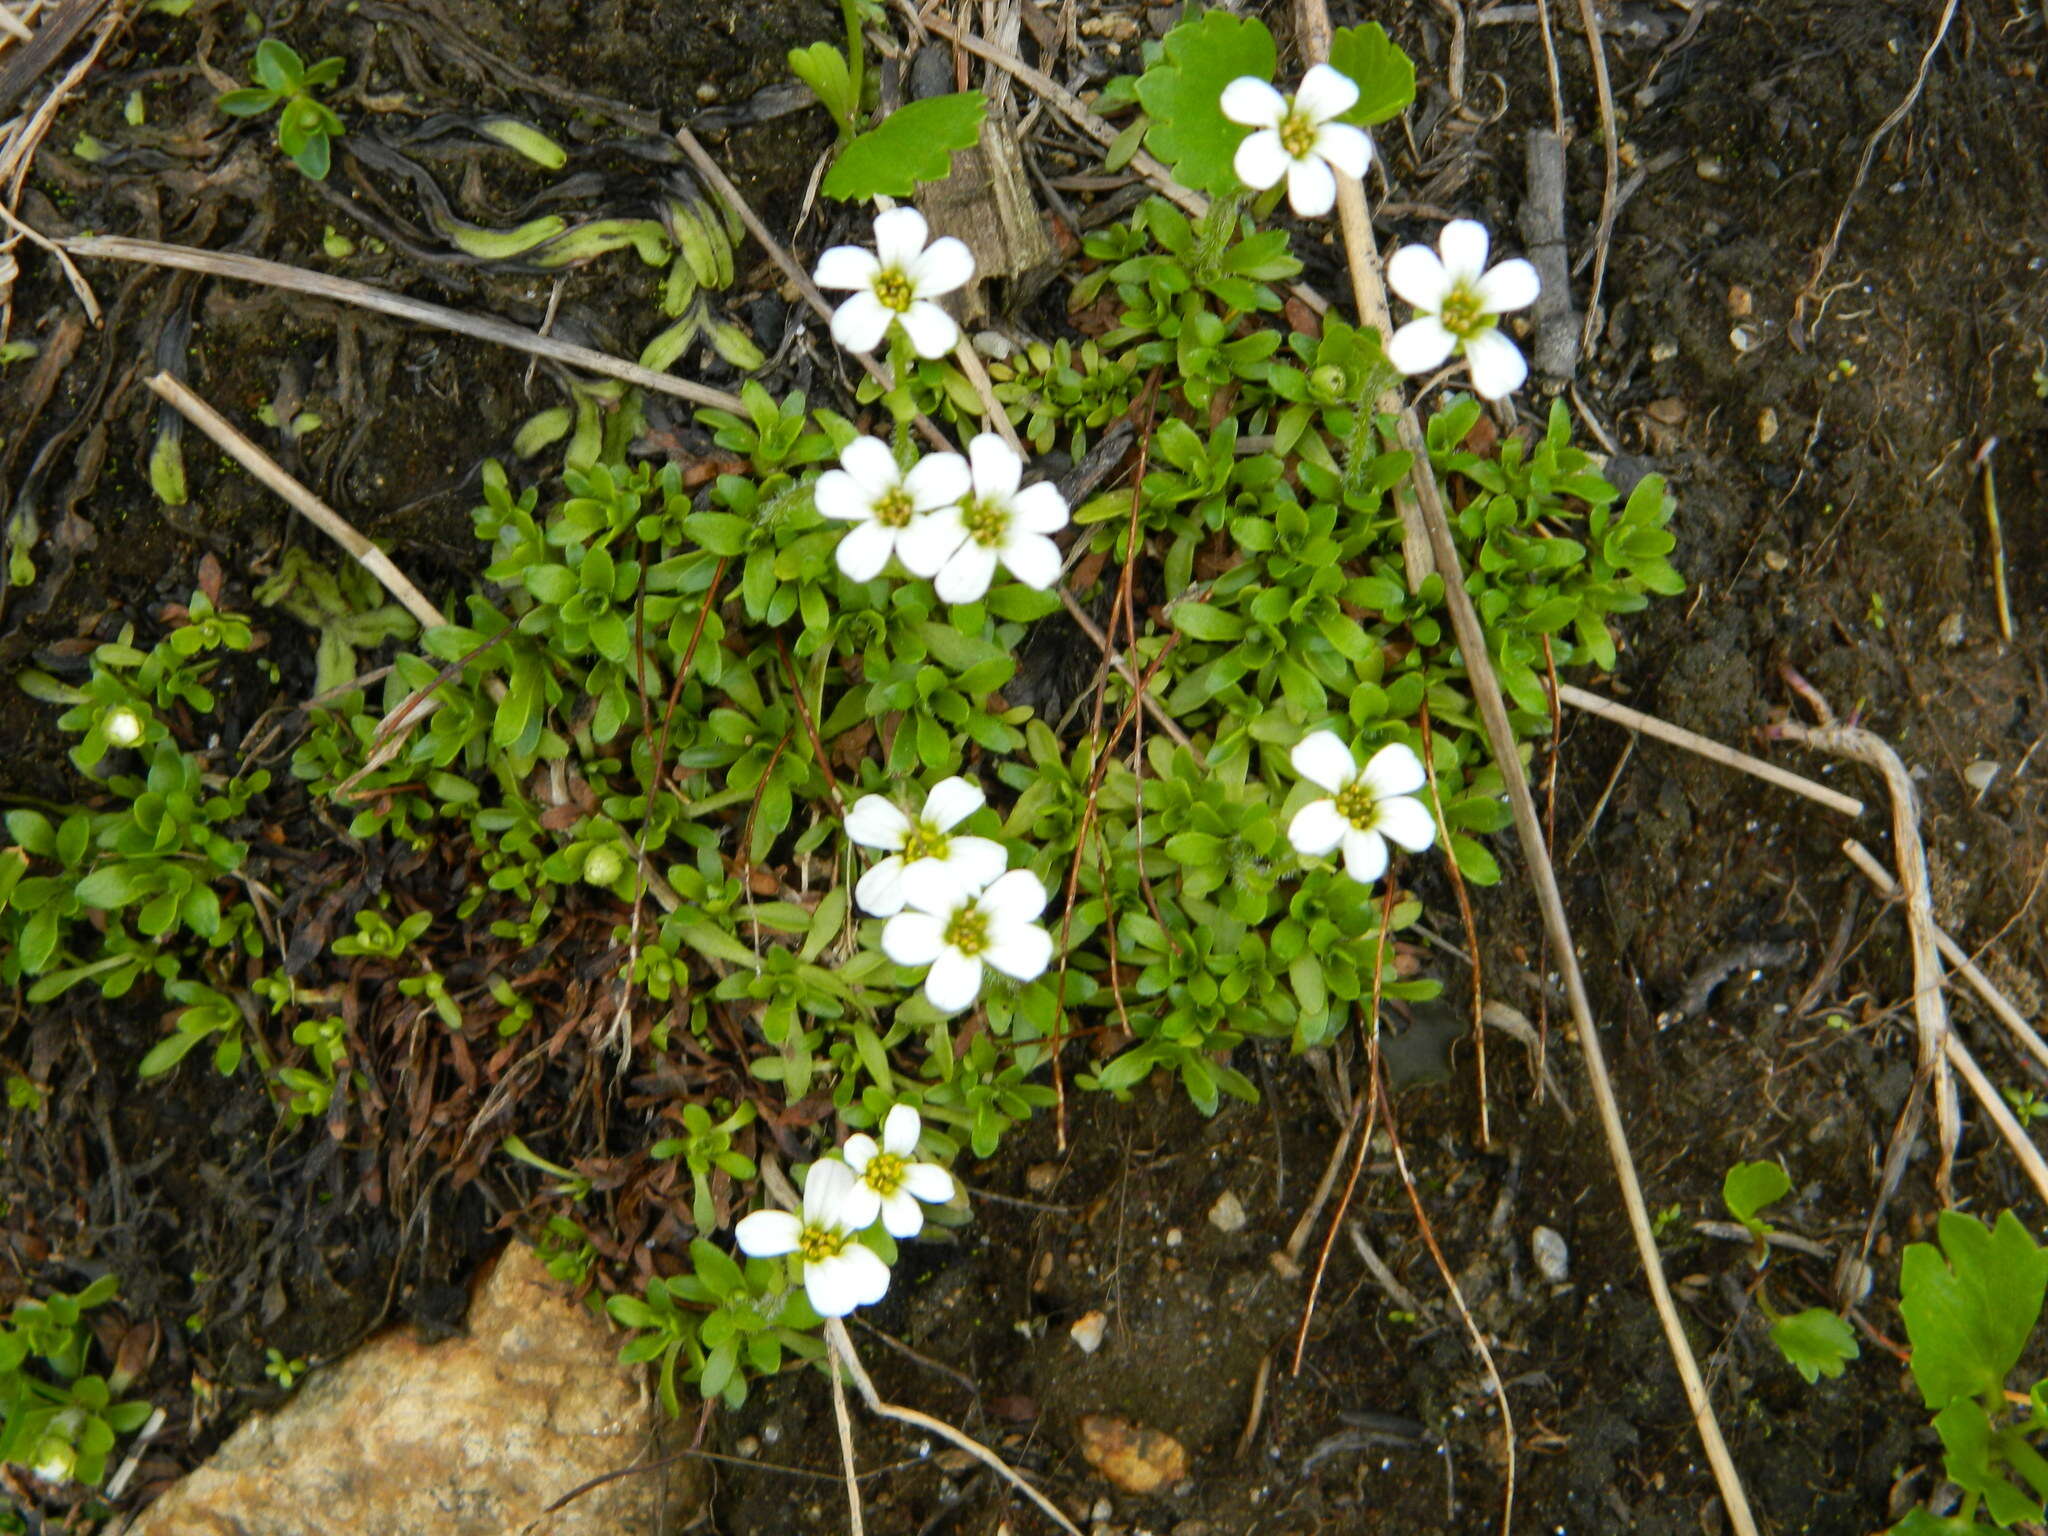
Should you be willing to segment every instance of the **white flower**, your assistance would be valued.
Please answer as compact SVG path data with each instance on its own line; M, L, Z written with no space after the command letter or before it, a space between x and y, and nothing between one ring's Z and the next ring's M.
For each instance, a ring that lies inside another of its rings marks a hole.
M868 581L879 575L918 516L958 502L972 487L968 462L957 453L936 453L920 459L904 472L887 445L871 435L856 438L840 456L839 467L822 474L813 490L817 511L826 518L856 524L837 545L837 561L844 574L856 581Z
M101 726L102 734L108 743L117 748L133 748L142 741L145 733L144 723L135 709L124 704L109 710L102 718Z
M1371 160L1372 144L1361 129L1334 121L1356 105L1360 92L1353 81L1325 63L1309 68L1296 95L1286 99L1268 82L1249 75L1237 78L1224 88L1219 107L1230 120L1259 129L1240 144L1233 163L1237 176L1249 187L1263 191L1287 176L1289 201L1297 215L1312 216L1327 214L1335 203L1336 183L1332 168L1362 179Z
M854 291L834 312L831 327L835 341L853 352L871 352L881 343L891 324L899 321L919 357L943 357L954 349L960 336L955 321L933 299L967 285L976 270L972 255L965 243L949 235L927 245L929 229L922 215L915 208L901 207L882 212L875 220L876 253L856 246L834 246L823 253L813 277L821 288Z
M926 998L945 1014L957 1013L972 1004L980 991L985 963L1022 982L1043 974L1054 952L1050 934L1036 922L1048 898L1036 874L1014 869L977 894L960 892L942 872L905 874L905 894L910 908L889 919L882 936L882 947L891 960L902 966L930 966L925 983Z
M1528 367L1517 345L1497 329L1497 315L1533 304L1541 286L1537 272L1529 262L1518 257L1485 269L1490 240L1484 227L1473 220L1453 220L1441 230L1438 254L1421 245L1404 246L1388 260L1386 275L1390 286L1421 313L1396 331L1386 349L1389 360L1405 374L1425 373L1438 367L1457 349L1467 358L1475 393L1489 401L1509 395L1525 381Z
M1348 748L1332 731L1314 732L1295 745L1290 759L1297 773L1331 794L1301 807L1287 829L1293 846L1306 856L1323 856L1342 845L1346 870L1353 880L1368 884L1382 876L1388 864L1387 837L1412 852L1428 848L1435 840L1437 827L1429 809L1412 794L1426 783L1425 769L1413 750L1397 742L1379 750L1360 773Z
M891 801L879 795L867 795L858 800L845 818L846 833L859 845L889 852L857 884L854 897L863 910L876 917L893 917L904 908L906 876L915 869L922 880L931 872L949 878L958 894L976 894L989 887L1007 868L1007 852L991 839L968 835L951 836L952 829L983 806L986 797L980 787L956 775L934 785L927 795L920 815L913 820Z
M1060 550L1047 535L1068 525L1069 509L1056 487L1045 481L1020 490L1024 461L997 435L983 432L969 443L972 489L959 503L921 516L897 542L897 555L912 573L933 579L937 596L951 604L975 602L986 593L999 561L1018 579L1039 590L1049 589L1060 576Z
M804 1192L802 1217L778 1210L759 1210L742 1219L735 1227L735 1238L742 1251L757 1258L797 1254L803 1261L803 1284L812 1307L821 1317L843 1317L857 1307L881 1300L889 1283L889 1268L875 1252L859 1243L855 1234L872 1221L856 1223L848 1219L847 1208L855 1187L855 1173L843 1163L826 1159L812 1165Z
M858 1177L842 1209L850 1225L864 1228L880 1216L892 1237L911 1238L919 1235L924 1221L921 1203L944 1204L953 1198L954 1182L950 1172L938 1164L914 1161L921 1130L920 1116L910 1105L897 1104L886 1116L880 1148L867 1134L855 1134L843 1145L842 1156Z

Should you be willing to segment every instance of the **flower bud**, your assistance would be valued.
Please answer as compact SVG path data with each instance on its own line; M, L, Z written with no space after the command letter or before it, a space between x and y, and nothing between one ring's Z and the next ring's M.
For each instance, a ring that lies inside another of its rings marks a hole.
M1314 369L1309 376L1309 390L1312 397L1320 404L1334 404L1344 400L1348 394L1346 374L1342 368L1334 364L1325 364Z
M583 869L583 878L586 882L599 887L608 887L620 877L625 868L625 861L616 848L608 844L593 848L586 857Z
M102 733L109 744L117 748L133 748L141 742L145 733L145 725L139 714L131 707L124 705L112 708L103 716L101 724Z

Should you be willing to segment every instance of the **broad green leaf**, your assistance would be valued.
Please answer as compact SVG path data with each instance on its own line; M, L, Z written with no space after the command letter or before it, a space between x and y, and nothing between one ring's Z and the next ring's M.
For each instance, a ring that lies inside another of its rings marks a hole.
M1333 36L1329 63L1359 86L1359 102L1340 120L1360 126L1369 126L1392 118L1412 103L1415 93L1415 71L1413 63L1378 24L1340 28Z
M1177 25L1164 40L1161 58L1141 78L1136 91L1152 123L1145 138L1148 149L1171 166L1181 183L1216 197L1242 190L1232 165L1235 151L1251 130L1224 117L1219 106L1222 91L1234 78L1249 76L1271 81L1277 61L1272 35L1261 21L1211 10L1196 21Z
M2013 1212L2002 1212L1993 1231L1973 1217L1952 1210L1941 1213L1938 1228L1940 1251L1924 1242L1908 1246L1901 1268L1901 1311L1913 1349L1910 1367L1928 1408L1940 1410L1963 1398L1999 1395L2038 1319L2048 1287L2048 1258Z
M1822 1308L1813 1308L1794 1315L1779 1318L1772 1325L1771 1336L1782 1354L1800 1373L1808 1383L1815 1383L1822 1374L1832 1379L1842 1375L1847 1361L1859 1358L1860 1348L1850 1327L1834 1313Z
M1994 1430L1982 1404L1972 1398L1959 1398L1936 1416L1934 1426L1945 1448L1944 1466L1949 1478L1965 1491L1983 1496L1985 1511L2003 1528L2024 1521L2040 1521L2045 1510L2041 1497L2029 1497L2001 1470L2001 1464L2015 1460L2013 1452L2021 1452L2020 1465L2039 1460L2012 1430Z
M950 173L952 152L976 144L986 112L985 99L980 91L967 91L911 103L895 111L877 127L854 138L841 153L821 186L825 195L855 202L881 195L908 197L920 183L942 180Z
M1738 1164L1730 1168L1724 1178L1722 1193L1724 1202L1731 1214L1754 1234L1761 1236L1771 1228L1758 1217L1761 1211L1790 1192L1791 1182L1783 1167L1774 1160Z
M76 888L78 899L87 906L105 909L117 908L134 901L149 892L150 887L142 878L136 866L125 864L110 864L97 869L80 881Z
M1175 628L1196 640L1226 642L1237 640L1246 632L1245 621L1233 614L1205 603L1184 602L1174 606L1171 617Z

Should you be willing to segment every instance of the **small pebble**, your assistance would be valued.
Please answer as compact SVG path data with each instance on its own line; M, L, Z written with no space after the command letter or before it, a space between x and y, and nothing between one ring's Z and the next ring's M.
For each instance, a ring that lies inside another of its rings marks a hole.
M1676 342L1667 339L1654 342L1650 349L1650 358L1653 363L1661 364L1676 359L1680 350Z
M1687 419L1688 409L1684 401L1674 397L1667 397L1650 402L1646 407L1646 412L1653 420L1665 425L1679 425Z
M1533 1258L1539 1272L1549 1284L1561 1284L1567 1279L1569 1272L1569 1250L1565 1239L1555 1230L1546 1226L1539 1226L1531 1233L1530 1244Z
M751 1458L758 1454L760 1448L760 1442L755 1436L745 1435L739 1440L734 1447L735 1454L744 1458Z
M1937 637L1942 644L1952 649L1963 644L1966 636L1966 626L1963 614L1959 610L1948 614L1941 620L1937 632Z
M1060 1168L1056 1163L1046 1162L1030 1166L1025 1173L1027 1188L1037 1195L1047 1192L1058 1182Z
M1727 313L1730 319L1737 320L1748 318L1753 313L1753 294L1747 287L1738 284L1730 286L1726 298Z
M1758 344L1758 337L1755 329L1747 325L1738 325L1732 329L1729 336L1730 344L1737 353L1748 353Z
M719 100L720 90L716 84L706 80L698 85L695 93L698 101L706 104Z
M1977 760L1969 764L1965 769L1963 775L1966 781L1980 796L1986 792L1999 773L1999 764L1986 760Z
M1099 1310L1091 1310L1076 1321L1069 1330L1071 1339L1085 1354L1092 1355L1100 1348L1106 1332L1106 1315Z
M1164 1236L1165 1245L1170 1249L1179 1248L1184 1241L1184 1234L1180 1228L1174 1227L1168 1229Z
M1716 155L1701 155L1695 162L1695 171L1700 179L1715 184L1721 184L1729 181L1729 172L1726 162Z
M1091 1506L1090 1517L1093 1521L1100 1522L1108 1521L1113 1517L1114 1509L1112 1501L1106 1497L1098 1497Z
M1779 433L1780 425L1778 416L1773 408L1766 406L1760 411L1757 421L1757 436L1760 444L1768 444L1774 440Z
M1774 573L1781 573L1790 567L1789 557L1783 552L1775 549L1765 550L1763 557L1764 563L1767 569Z
M1208 1214L1208 1220L1217 1230L1226 1234L1233 1234L1243 1229L1247 1223L1247 1217L1241 1202L1233 1192L1226 1191L1212 1206Z

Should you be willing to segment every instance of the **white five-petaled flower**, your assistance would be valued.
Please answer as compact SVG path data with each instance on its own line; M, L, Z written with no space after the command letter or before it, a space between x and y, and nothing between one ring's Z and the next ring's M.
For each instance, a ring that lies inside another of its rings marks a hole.
M1045 972L1053 953L1052 937L1036 922L1048 899L1039 877L1027 870L1012 870L978 893L961 893L942 871L906 873L904 885L908 909L889 919L880 941L887 956L901 966L930 966L924 992L933 1005L948 1015L971 1006L980 991L985 963L1019 981L1030 981Z
M873 1221L854 1223L847 1215L857 1176L846 1164L827 1159L812 1165L804 1192L802 1217L780 1210L759 1210L742 1219L734 1229L739 1248L752 1257L776 1257L795 1253L803 1260L803 1284L812 1308L822 1317L843 1317L857 1307L878 1302L887 1290L890 1269L878 1255L857 1240L857 1232Z
M880 574L910 528L923 515L955 503L968 494L973 483L967 461L957 453L936 453L921 458L905 472L886 444L870 435L856 438L840 456L839 467L821 475L813 491L817 511L826 518L855 524L839 542L836 553L839 568L854 581L868 581Z
M1359 128L1334 121L1358 103L1359 89L1352 80L1325 63L1309 68L1296 95L1284 98L1270 83L1252 76L1239 77L1224 88L1219 107L1230 120L1258 129L1239 146L1233 163L1237 175L1247 186L1263 191L1287 177L1289 201L1297 214L1314 217L1329 213L1337 196L1333 169L1361 179L1370 163L1371 139Z
M1489 239L1485 228L1473 220L1454 220L1443 226L1437 252L1419 244L1403 247L1389 259L1386 276L1390 287L1420 312L1395 332L1387 348L1388 359L1405 374L1433 371L1456 350L1466 356L1475 393L1489 401L1509 395L1525 381L1528 369L1520 349L1497 328L1497 316L1533 304L1540 288L1540 278L1531 263L1518 257L1486 269Z
M914 819L882 795L866 795L856 802L845 818L846 833L857 844L889 853L861 877L854 891L861 909L876 917L894 917L905 905L906 879L915 870L921 882L943 875L960 895L978 894L999 878L1007 866L1007 851L991 839L968 835L953 835L951 830L982 807L986 797L980 787L956 775L940 781L928 792L921 813Z
M1335 733L1321 729L1296 744L1290 758L1297 773L1331 794L1301 807L1287 829L1293 846L1304 855L1323 856L1342 846L1346 871L1352 879L1369 885L1384 873L1388 864L1387 838L1414 852L1433 844L1437 828L1429 809L1413 794L1426 783L1425 769L1413 750L1397 742L1380 749L1360 772L1349 749Z
M939 1164L915 1161L922 1123L915 1108L898 1103L885 1118L880 1147L869 1135L858 1133L848 1138L842 1149L843 1158L858 1177L842 1209L849 1224L863 1229L880 1216L892 1237L907 1238L918 1236L924 1221L921 1203L943 1204L953 1199L954 1183L951 1173Z
M853 291L835 310L830 327L836 343L854 352L871 352L881 343L892 323L900 322L915 352L923 358L939 358L953 351L959 337L957 323L933 299L965 286L975 274L972 254L962 240L949 236L927 243L930 229L922 215L914 208L902 207L881 212L875 221L876 252L853 246L832 247L823 253L813 277L821 288Z
M919 518L897 543L897 555L913 574L933 579L937 596L951 604L977 602L986 592L999 562L1025 584L1044 591L1057 581L1061 566L1060 550L1047 535L1067 525L1070 516L1066 502L1054 485L1042 482L1020 489L1024 465L1019 455L994 433L982 433L968 444L972 486L959 502Z
M146 730L143 720L134 708L126 705L117 705L102 716L101 731L107 742L117 748L133 748L142 741Z

